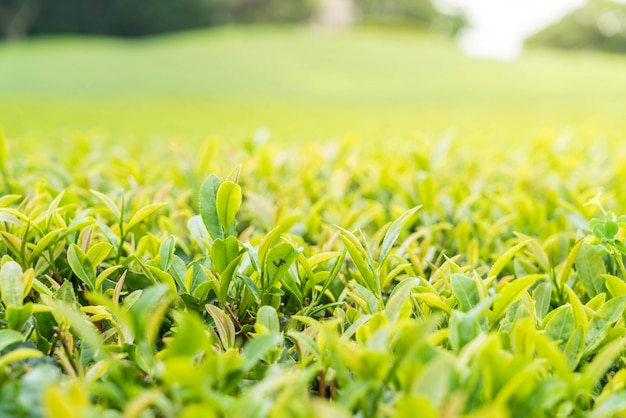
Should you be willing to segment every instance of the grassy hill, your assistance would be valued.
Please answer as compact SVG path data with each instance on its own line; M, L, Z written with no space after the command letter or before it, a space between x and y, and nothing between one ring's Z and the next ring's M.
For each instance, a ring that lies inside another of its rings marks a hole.
M521 141L570 127L579 135L592 138L598 135L617 137L626 131L626 58L592 53L560 53L532 49L520 61L512 63L480 61L464 56L451 43L415 32L367 30L330 34L295 28L231 28L136 40L58 38L36 39L17 44L0 45L0 121L11 135L25 139L43 134L51 138L67 132L96 130L129 138L152 138L176 135L198 139L213 135L235 140L251 135L259 126L268 127L275 139L283 141L318 141L352 134L370 140L411 137L415 133L439 135L451 129L460 137L473 141Z

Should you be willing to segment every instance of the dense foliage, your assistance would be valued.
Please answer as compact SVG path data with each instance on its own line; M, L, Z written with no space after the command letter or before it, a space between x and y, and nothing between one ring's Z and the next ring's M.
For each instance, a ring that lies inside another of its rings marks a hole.
M610 417L626 410L626 373L624 367L626 288L624 263L626 219L617 215L625 204L623 158L598 145L592 149L565 136L514 148L472 149L450 141L421 138L375 151L350 140L290 148L265 142L263 133L236 148L211 139L195 150L173 145L112 147L103 139L76 137L52 157L40 149L21 150L18 143L0 137L0 166L5 193L0 199L0 292L0 414L19 417L221 417L414 416L427 417Z
M588 2L582 7L564 18L559 22L545 29L527 40L531 44L538 44L567 49L592 49L622 53L626 53L626 5L609 0L593 0Z
M91 34L125 36L137 36L230 23L273 22L302 22L310 19L315 10L314 0L148 0L57 0L53 1L31 0L0 0L0 25L7 37L15 37L27 34Z
M16 38L30 34L91 34L121 36L140 36L180 30L228 24L263 23L309 23L323 7L329 8L326 14L334 13L332 4L325 6L322 0L109 0L0 0L0 27L6 38ZM354 0L354 21L416 24L426 27L431 26L442 32L454 33L464 25L463 19L442 14L435 9L430 0Z

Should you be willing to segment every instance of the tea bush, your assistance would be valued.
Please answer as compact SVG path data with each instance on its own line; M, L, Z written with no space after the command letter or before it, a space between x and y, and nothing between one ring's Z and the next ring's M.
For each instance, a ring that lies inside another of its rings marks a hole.
M4 192L0 200L0 292L0 415L20 417L413 417L613 417L626 412L626 373L624 368L626 290L624 197L623 158L618 149L588 146L566 137L510 147L471 148L460 143L422 138L376 150L352 140L292 147L251 141L237 147L209 139L198 150L172 145L160 148L116 147L81 136L52 157L36 149L13 159L19 144L1 137L0 160Z

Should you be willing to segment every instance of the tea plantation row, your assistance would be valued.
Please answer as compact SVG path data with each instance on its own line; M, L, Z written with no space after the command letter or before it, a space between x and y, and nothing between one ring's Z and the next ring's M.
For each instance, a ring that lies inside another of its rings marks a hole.
M251 140L239 147L208 139L198 150L171 145L149 149L139 146L113 147L92 138L76 138L51 157L38 149L20 150L18 143L1 138L0 161L4 192L0 200L0 294L0 416L29 417L516 417L611 417L626 412L626 374L624 367L626 290L623 239L626 234L624 158L615 146L590 146L564 136L513 147L473 149L460 143L423 138L375 150L352 141L286 147Z

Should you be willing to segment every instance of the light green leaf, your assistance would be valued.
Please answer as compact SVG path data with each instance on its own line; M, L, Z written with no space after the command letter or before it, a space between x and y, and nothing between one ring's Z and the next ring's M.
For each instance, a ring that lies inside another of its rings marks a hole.
M168 271L171 265L175 250L175 236L171 235L162 242L159 248L160 268L164 271Z
M220 223L220 220L217 213L216 202L216 198L218 190L221 184L221 180L216 175L211 175L206 178L201 187L199 199L199 210L205 226L212 239L224 238L224 231Z
M585 343L584 355L589 355L599 347L608 334L609 329L622 315L626 307L626 296L621 296L609 300L597 311L590 321Z
M245 362L242 368L245 373L252 369L256 364L260 360L271 350L277 347L282 342L282 336L278 333L264 333L256 336L244 346L243 355Z
M2 300L6 307L10 306L19 307L23 305L24 283L23 272L21 266L15 262L11 261L7 261L2 267L0 271L0 288L2 292Z
M578 275L590 298L606 291L605 281L602 275L606 274L606 270L601 255L597 249L587 243L583 243L576 257L575 265Z
M105 194L95 190L90 190L90 192L100 199L104 203L114 216L117 220L121 219L121 212L118 206L110 197Z
M229 181L224 181L218 188L216 196L216 209L218 218L225 233L227 232L234 221L236 215L239 210L242 203L242 194L241 187L236 183Z
M5 329L0 330L0 352L10 345L24 340L24 336L19 332L15 330Z
M626 338L619 338L609 343L598 352L590 363L585 366L580 377L579 385L586 390L590 390L599 383L606 373L614 364L617 358L623 350L626 345Z
M223 310L214 305L206 304L205 308L215 323L216 329L223 347L226 350L234 347L235 341L235 328L231 319L227 316Z
M38 358L44 355L41 351L35 349L29 348L18 348L0 357L0 369L2 369L9 364L13 362L22 360L30 358Z
M412 215L416 213L422 206L417 206L407 211L403 214L391 224L384 237L381 247L381 251L379 257L379 268L381 268L384 263L389 255L394 244L398 238L402 230Z
M300 248L296 249L292 247L289 243L284 242L277 245L271 249L268 256L266 265L267 277L267 284L266 289L270 289L283 279L283 275L287 274L289 268L293 263L302 251Z
M612 417L619 413L626 411L626 391L620 391L613 394L605 400L592 411L587 415L587 418L603 418Z
M136 212L131 218L125 227L125 231L129 231L141 222L154 213L160 209L167 205L167 203L163 202L161 203L156 203L143 207Z
M90 290L95 290L95 270L91 263L82 250L76 244L71 244L67 253L67 257L70 267L74 273L81 281L87 285Z
M544 325L543 327L549 337L554 341L558 341L560 345L564 347L571 335L575 327L575 320L573 310L570 304L558 307L547 315L544 320Z
M492 325L498 322L496 321L504 314L506 309L512 305L515 301L519 300L524 292L531 286L538 281L545 278L545 274L535 274L516 279L504 286L499 295L494 302L493 310L491 316ZM520 246L515 252L519 251ZM525 241L523 244L527 243L529 241Z
M260 308L257 312L257 316L256 321L254 326L255 332L259 334L266 333L280 333L280 327L277 313L275 308L265 305Z
M494 263L489 272L487 278L495 277L503 270L506 265L521 249L532 241L532 239L528 239L519 243L508 250L501 255Z
M101 264L105 260L109 253L113 250L113 246L109 243L105 242L100 242L90 247L87 252L86 256L90 263L94 268Z
M340 230L340 238L343 242L352 260L362 277L364 282L363 284L371 291L378 295L381 291L379 283L376 279L375 272L370 255L363 247L354 234L340 227L335 225L336 228Z
M475 280L463 274L456 273L451 275L450 280L450 287L454 296L456 297L460 305L461 311L466 312L470 310L480 302L480 296L478 293L478 288Z

